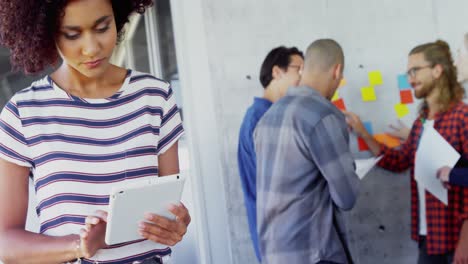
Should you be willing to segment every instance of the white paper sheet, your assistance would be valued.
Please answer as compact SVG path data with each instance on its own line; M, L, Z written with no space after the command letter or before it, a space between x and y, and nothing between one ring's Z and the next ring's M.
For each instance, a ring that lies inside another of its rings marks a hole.
M440 181L436 176L437 170L442 167L445 166L453 167L461 156L433 127L425 127L416 153L415 164L415 178L417 182L433 195L446 205L448 205L448 198L447 189L445 189Z
M378 156L380 157L374 157L367 159L359 159L355 160L356 168L356 172L360 179L362 180L366 175L380 160L383 156Z

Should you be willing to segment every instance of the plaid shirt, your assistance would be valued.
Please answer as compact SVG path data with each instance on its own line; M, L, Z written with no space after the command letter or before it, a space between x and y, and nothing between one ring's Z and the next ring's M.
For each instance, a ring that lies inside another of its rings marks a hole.
M288 90L287 95L274 104L260 120L254 133L255 148L257 155L257 227L262 258L262 263L268 264L279 263L316 263L321 260L339 263L350 263L346 251L348 247L345 234L344 211L352 208L356 200L360 180L355 173L354 161L348 145L348 132L344 116L336 107L310 87L296 87Z
M431 194L425 191L426 203L427 237L427 254L442 254L451 252L456 248L461 228L462 222L468 219L468 187L452 186L448 193L449 203L447 207ZM382 146L382 154L385 155L378 165L386 169L397 172L403 171L409 168L411 169L411 238L417 241L419 240L419 209L417 184L414 177L414 168L415 156L423 124L423 116L428 115L424 112L414 123L409 138L402 146L400 150L390 148ZM435 115L434 127L463 157L468 158L468 106L461 102L451 107L448 111Z

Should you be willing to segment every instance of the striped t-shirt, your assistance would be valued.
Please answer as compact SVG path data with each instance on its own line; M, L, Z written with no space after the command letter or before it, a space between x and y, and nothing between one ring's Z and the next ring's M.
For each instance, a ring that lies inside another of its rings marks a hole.
M15 94L2 111L0 121L0 158L19 165L30 167L34 178L37 204L37 212L40 222L40 233L52 236L63 236L71 234L79 234L79 230L84 227L85 217L92 214L97 210L108 210L109 193L114 186L158 175L158 154L162 154L176 142L184 132L173 92L169 84L150 75L129 70L121 89L112 96L104 99L85 99L74 96L61 89L48 76L35 82L29 87ZM91 261L102 263L129 263L157 255L161 256L170 254L170 248L145 240L141 240L112 246L98 251Z

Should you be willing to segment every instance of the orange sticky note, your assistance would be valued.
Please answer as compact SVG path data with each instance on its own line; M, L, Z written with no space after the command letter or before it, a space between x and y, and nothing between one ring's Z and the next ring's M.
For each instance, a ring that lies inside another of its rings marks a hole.
M391 136L385 133L381 134L377 134L373 136L375 140L382 144L383 144L391 148L397 147L401 145L401 143L399 139Z
M410 104L414 102L413 97L411 90L402 90L400 91L400 95L401 103L404 104Z
M344 100L343 99L339 99L332 102L338 109L345 111L346 109L344 102Z

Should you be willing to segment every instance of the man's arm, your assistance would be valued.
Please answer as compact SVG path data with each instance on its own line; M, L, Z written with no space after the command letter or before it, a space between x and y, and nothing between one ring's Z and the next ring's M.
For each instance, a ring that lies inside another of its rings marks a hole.
M343 112L346 116L346 120L348 124L354 131L358 136L362 137L368 146L372 153L376 156L384 155L377 165L385 169L396 172L401 172L409 168L411 163L410 162L412 159L410 155L410 151L415 143L415 137L413 129L412 129L408 139L403 144L400 149L393 149L380 144L368 133L359 117L355 114L351 112Z
M354 205L357 197L360 180L355 172L355 167L354 160L349 149L348 136L346 127L342 120L333 115L328 115L315 125L311 133L306 140L310 154L322 174L327 181L332 199L337 206L344 210L350 210Z
M353 130L358 136L362 137L368 146L370 150L373 154L374 156L378 156L380 154L381 150L381 146L368 132L364 126L358 115L352 112L346 112L345 110L344 114L346 115L346 119L347 123Z

